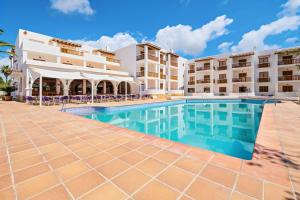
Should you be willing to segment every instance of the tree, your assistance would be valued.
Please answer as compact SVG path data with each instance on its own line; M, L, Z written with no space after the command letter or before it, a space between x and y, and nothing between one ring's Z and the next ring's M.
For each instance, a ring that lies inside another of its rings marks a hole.
M0 48L0 53L3 53L11 56L15 55L13 50L15 46L7 42L3 41L0 40L0 46L1 50ZM11 49L11 51L3 50L1 49L3 48L7 49L7 48ZM4 33L4 32L1 28L0 31L0 35Z
M1 73L4 75L5 79L5 83L9 82L8 81L8 78L11 74L12 73L12 69L7 65L3 65L1 69Z

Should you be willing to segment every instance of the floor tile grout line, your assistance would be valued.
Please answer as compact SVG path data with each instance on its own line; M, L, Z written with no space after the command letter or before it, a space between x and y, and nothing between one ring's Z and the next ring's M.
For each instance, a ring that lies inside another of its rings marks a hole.
M212 159L214 158L214 153L205 163L197 174L195 174L195 175L191 182L182 190L181 195L176 199L179 199L185 195L189 196L190 195L186 194L186 192L191 186L200 175L203 171L209 164Z
M18 200L18 196L15 183L14 176L11 163L11 159L8 148L6 133L4 125L2 118L0 120L1 131L4 138L5 146L7 157L8 162L9 166L10 176L12 187L14 192L14 196L16 200Z
M50 169L50 171L52 171L55 177L58 178L59 182L63 185L65 189L68 194L73 199L75 199L72 194L65 185L61 178L60 177L56 175L55 171L51 165L47 162L47 158L44 155L40 150L38 147L28 135L28 134L25 133L25 134L29 139L31 141L35 148L41 155L45 163L46 164L47 164ZM32 123L39 127L36 123L32 121ZM43 174L45 174L44 172ZM34 178L33 176L32 178Z

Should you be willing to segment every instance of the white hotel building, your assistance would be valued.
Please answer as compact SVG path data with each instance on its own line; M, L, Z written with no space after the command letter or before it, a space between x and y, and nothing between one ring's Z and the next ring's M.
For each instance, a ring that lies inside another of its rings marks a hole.
M155 96L165 95L208 96L218 96L222 95L229 96L261 96L294 97L299 96L300 84L300 71L297 66L300 62L300 48L293 48L256 52L249 52L234 54L220 55L190 60L184 59L171 51L167 51L151 43L132 44L112 52L106 50L93 48L72 42L20 29L16 41L15 55L13 59L13 81L17 88L15 95L22 99L27 96L38 96L41 87L43 96L65 95L140 94L151 94Z

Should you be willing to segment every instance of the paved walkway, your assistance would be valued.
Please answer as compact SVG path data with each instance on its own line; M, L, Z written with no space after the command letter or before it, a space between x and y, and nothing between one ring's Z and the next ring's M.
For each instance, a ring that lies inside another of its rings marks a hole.
M296 199L296 194L300 199L300 106L291 102L274 105L266 105L264 110L253 160L245 161L224 155L184 145L91 120L57 111L57 107L40 107L11 102L0 102L0 199L53 199L57 200L70 199L175 199L269 199Z

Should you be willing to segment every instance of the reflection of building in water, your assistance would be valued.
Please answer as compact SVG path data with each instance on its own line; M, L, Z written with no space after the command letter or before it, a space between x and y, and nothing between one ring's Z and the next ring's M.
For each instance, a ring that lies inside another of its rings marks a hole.
M98 115L97 119L101 121L110 123L118 126L127 128L175 141L190 140L194 140L193 143L201 143L210 140L218 140L224 142L232 142L235 140L251 143L255 142L256 135L261 113L261 108L259 105L249 104L208 104L203 103L199 104L183 104L147 109L138 109L125 112L112 112Z

